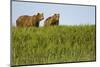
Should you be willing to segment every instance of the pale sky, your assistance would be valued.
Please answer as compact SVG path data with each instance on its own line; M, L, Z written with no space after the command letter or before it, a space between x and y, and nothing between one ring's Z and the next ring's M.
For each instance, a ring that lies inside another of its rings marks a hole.
M16 20L19 16L24 15L29 15L31 16L39 12L44 13L44 18L45 18L44 20L40 22L40 26L43 26L43 23L46 18L53 15L53 14L58 13L60 14L60 22L59 20L60 25L72 25L87 24L95 24L95 6L87 6L73 5L65 4L67 5L61 4L55 4L41 3L27 2L21 2L13 1L12 4L12 24L15 25L16 25Z

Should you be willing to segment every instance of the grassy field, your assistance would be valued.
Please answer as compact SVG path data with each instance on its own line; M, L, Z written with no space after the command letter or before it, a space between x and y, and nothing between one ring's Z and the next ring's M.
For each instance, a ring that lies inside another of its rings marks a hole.
M78 25L74 26L61 26L47 27L33 28L35 27L25 28L17 28L13 27L12 30L12 43L11 47L12 51L12 64L14 65L18 65L35 64L40 64L53 63L68 62L85 61L92 61L96 60L95 51L96 48L94 47L96 46L95 39L95 25L81 25L77 26Z

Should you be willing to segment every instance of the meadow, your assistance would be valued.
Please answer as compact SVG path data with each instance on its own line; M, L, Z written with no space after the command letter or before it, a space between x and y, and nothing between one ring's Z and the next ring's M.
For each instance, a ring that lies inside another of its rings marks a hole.
M37 27L22 28L12 27L11 32L12 35L11 36L12 41L11 44L11 54L12 58L11 63L13 65L19 65L36 64L43 64L54 63L71 62L88 61L95 61L96 59L96 34L95 25L68 25L64 26L57 26L45 27L35 28Z

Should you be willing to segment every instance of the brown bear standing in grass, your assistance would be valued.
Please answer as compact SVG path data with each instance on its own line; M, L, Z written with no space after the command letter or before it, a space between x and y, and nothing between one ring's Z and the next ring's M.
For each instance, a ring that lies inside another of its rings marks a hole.
M26 15L20 16L16 21L16 26L21 27L30 27L34 26L35 27L39 27L39 22L44 19L43 13L37 13L37 15L30 16Z
M59 25L59 16L60 18L59 14L55 14L52 16L47 18L44 22L44 26L50 26Z

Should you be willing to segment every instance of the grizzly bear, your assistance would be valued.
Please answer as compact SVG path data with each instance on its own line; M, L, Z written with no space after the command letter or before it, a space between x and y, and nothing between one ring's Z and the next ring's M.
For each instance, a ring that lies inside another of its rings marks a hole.
M59 16L61 15L57 14L54 14L54 15L47 18L44 22L44 26L50 26L59 25Z
M39 22L44 19L43 13L37 13L37 15L30 16L26 15L20 16L16 21L16 26L21 27L30 27L34 26L35 27L39 27Z

